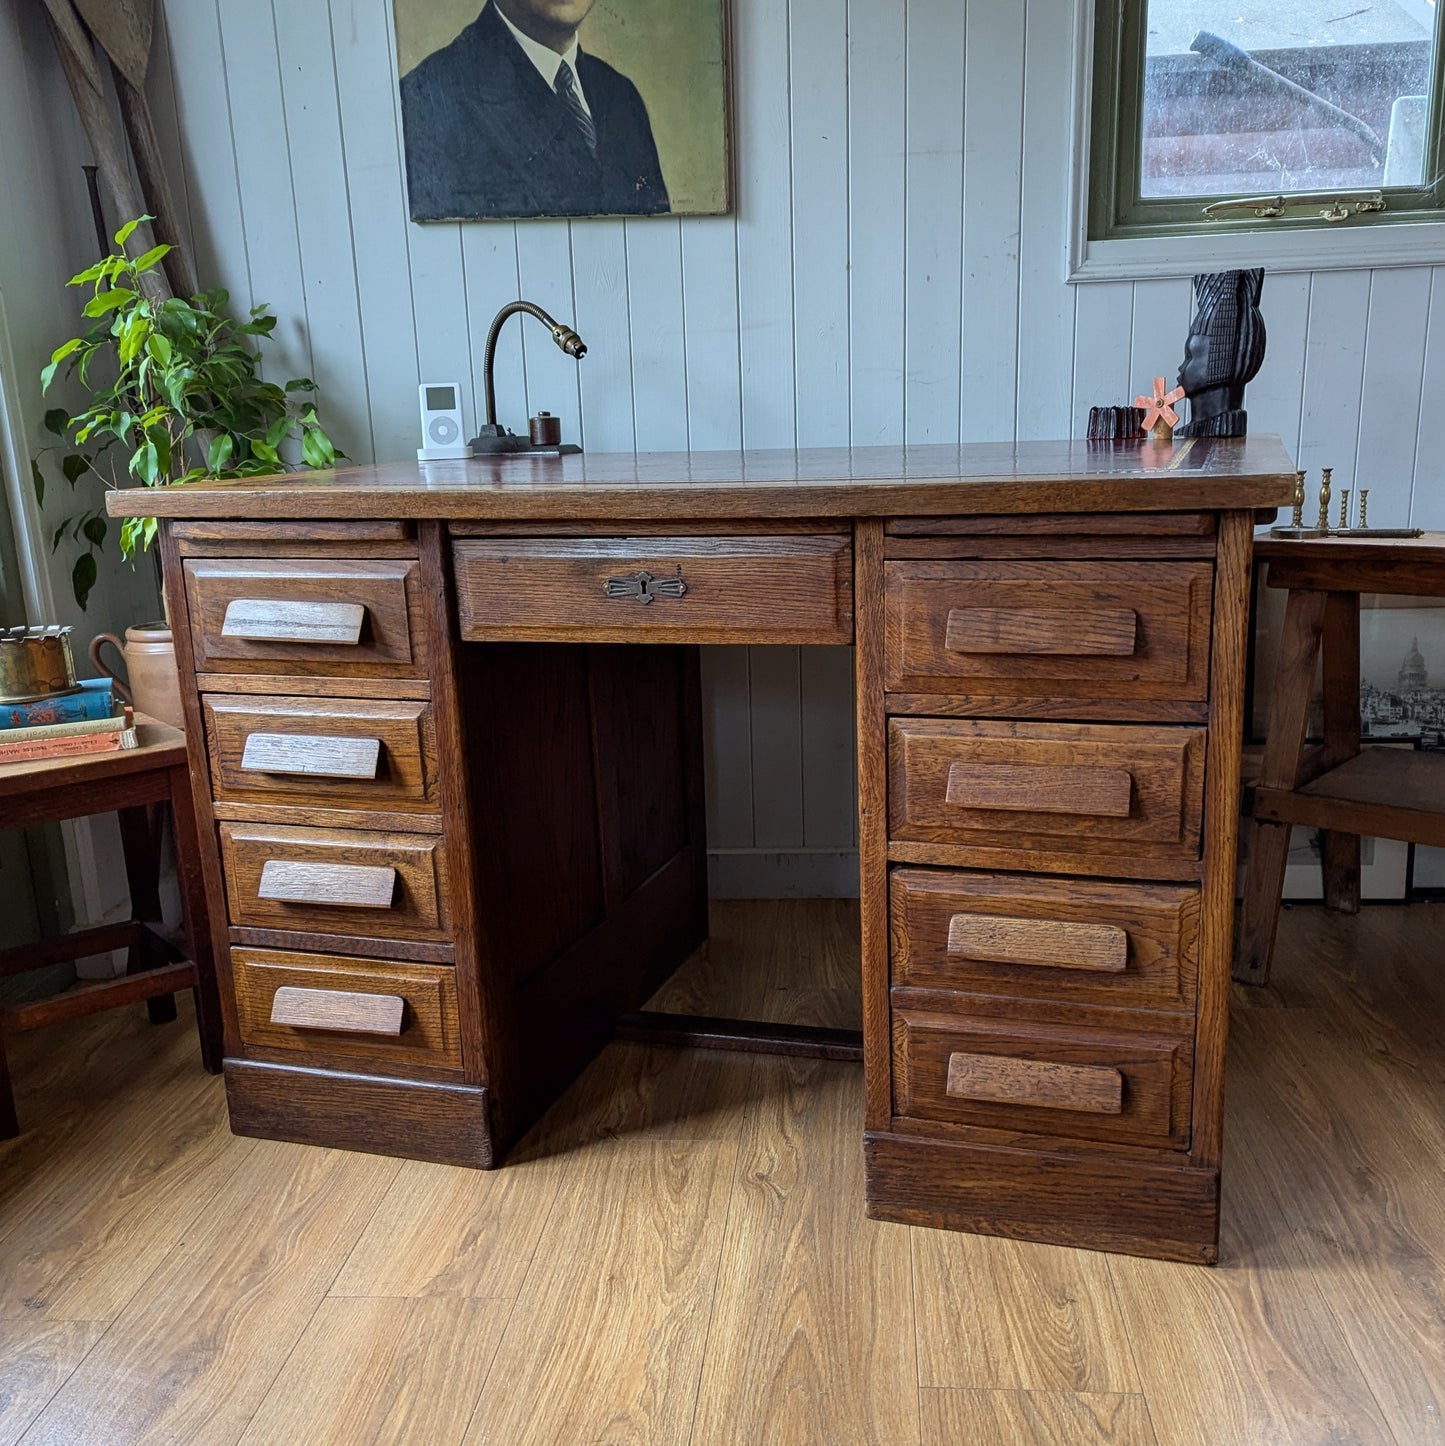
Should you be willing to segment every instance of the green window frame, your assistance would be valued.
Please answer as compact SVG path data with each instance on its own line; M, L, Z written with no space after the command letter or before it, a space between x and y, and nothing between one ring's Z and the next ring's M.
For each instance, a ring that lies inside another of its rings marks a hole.
M1226 236L1243 232L1280 233L1397 226L1403 223L1445 220L1445 143L1445 42L1441 42L1445 0L1436 9L1423 174L1427 183L1417 187L1375 187L1386 201L1384 210L1350 210L1343 222L1323 218L1320 204L1288 210L1276 217L1258 217L1252 211L1230 212L1212 219L1204 214L1204 206L1234 198L1218 195L1147 198L1142 196L1142 140L1148 0L1098 0L1094 18L1087 225L1089 242L1176 236ZM1359 187L1337 192L1342 197L1359 196Z

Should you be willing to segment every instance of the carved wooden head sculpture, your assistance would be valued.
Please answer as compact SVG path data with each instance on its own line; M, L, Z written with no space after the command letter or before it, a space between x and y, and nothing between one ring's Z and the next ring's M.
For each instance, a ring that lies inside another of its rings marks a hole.
M1264 273L1262 267L1195 275L1195 312L1178 378L1190 403L1190 420L1175 433L1184 437L1245 435L1247 418L1242 406L1245 385L1259 372L1265 354L1266 332L1259 304Z

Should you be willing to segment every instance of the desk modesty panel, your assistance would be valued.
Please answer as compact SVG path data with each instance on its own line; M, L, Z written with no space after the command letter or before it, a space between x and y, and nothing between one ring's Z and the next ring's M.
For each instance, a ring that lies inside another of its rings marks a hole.
M877 1218L1205 1262L1217 1259L1222 1107L1249 571L1255 515L1292 500L1295 469L1276 438L1099 447L1077 442L782 452L517 457L359 467L111 494L112 515L157 515L225 1013L225 1075L233 1129L243 1134L493 1167L620 1026L635 1038L641 1004L708 934L698 645L729 642L856 645L867 1213Z

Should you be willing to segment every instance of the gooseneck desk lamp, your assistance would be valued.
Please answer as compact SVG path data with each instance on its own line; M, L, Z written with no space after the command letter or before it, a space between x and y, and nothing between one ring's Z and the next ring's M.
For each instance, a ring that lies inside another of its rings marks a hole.
M581 452L581 446L561 443L560 419L545 410L530 419L528 436L516 435L497 423L494 375L495 354L499 335L506 320L515 313L524 313L534 317L548 328L555 344L567 355L579 361L587 354L587 347L574 330L557 322L545 311L530 302L518 300L503 307L491 324L485 347L484 376L486 411L486 423L470 444L474 455L505 453L524 453L559 455Z

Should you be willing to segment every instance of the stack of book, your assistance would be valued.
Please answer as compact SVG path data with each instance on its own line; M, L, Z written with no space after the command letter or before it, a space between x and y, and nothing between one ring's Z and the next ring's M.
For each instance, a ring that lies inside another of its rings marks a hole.
M59 757L118 751L138 746L132 709L115 699L109 677L81 682L76 691L35 701L0 703L0 765Z

